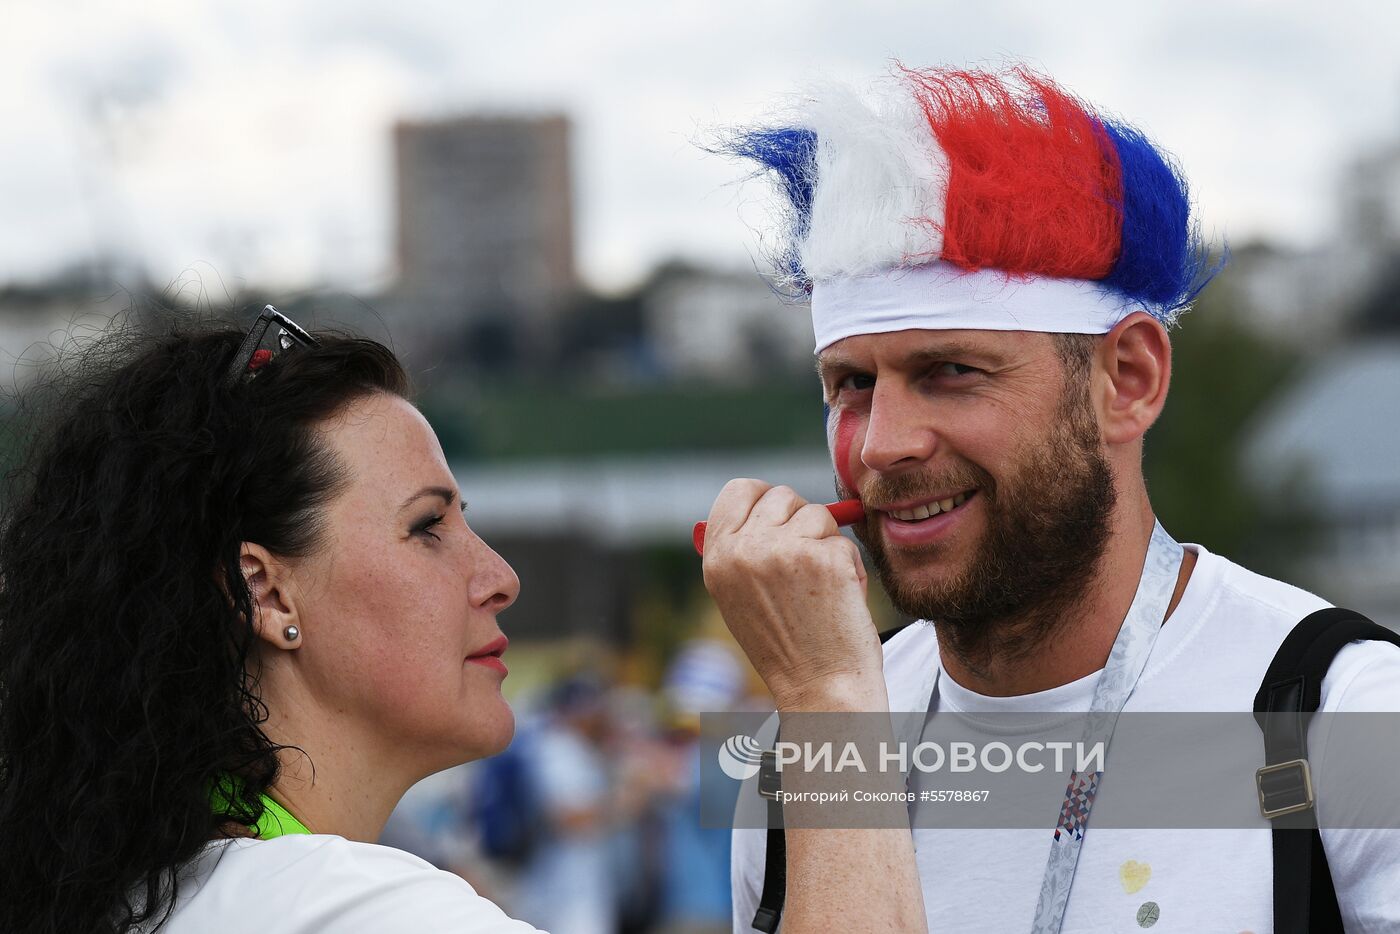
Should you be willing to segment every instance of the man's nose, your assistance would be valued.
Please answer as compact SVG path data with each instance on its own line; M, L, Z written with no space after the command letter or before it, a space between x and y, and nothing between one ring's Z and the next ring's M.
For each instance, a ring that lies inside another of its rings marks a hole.
M934 426L928 400L923 399L905 387L886 381L877 384L872 397L863 445L860 452L862 463L870 469L881 473L892 472L926 462L933 455L938 443L938 436Z

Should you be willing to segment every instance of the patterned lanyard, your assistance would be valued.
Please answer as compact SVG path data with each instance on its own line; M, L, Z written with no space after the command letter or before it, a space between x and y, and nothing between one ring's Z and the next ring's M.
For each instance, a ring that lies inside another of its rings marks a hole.
M1119 715L1126 704L1145 667L1170 605L1183 555L1183 547L1155 523L1138 588L1094 690L1083 740L1086 749L1102 742L1106 755ZM1059 934L1092 808L1104 771L1089 773L1071 773L1055 826L1031 934ZM928 710L936 710L938 689L935 675Z

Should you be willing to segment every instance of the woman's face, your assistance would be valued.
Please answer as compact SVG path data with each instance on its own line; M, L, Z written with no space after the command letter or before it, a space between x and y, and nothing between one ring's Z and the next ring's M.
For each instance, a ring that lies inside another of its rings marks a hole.
M418 762L424 773L501 751L513 736L514 718L501 693L504 641L496 616L518 597L520 583L510 566L467 526L460 495L433 430L411 403L393 395L379 394L358 400L322 425L323 439L348 469L348 483L327 508L325 541L315 555L290 562L297 588L302 637L295 654L306 692L336 715L348 714L355 741L381 743Z

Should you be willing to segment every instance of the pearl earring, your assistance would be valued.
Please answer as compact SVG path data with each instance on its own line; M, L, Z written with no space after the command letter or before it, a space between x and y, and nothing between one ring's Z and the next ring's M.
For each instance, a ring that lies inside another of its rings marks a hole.
M300 635L298 627L294 625L289 625L284 628L283 634L286 641L290 642L294 642L298 640Z

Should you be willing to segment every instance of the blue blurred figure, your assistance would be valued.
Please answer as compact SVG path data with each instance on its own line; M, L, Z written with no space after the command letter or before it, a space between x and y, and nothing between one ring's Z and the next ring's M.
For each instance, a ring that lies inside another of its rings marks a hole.
M612 774L606 751L609 731L606 685L596 677L581 675L564 680L550 692L542 721L526 731L522 752L527 756L529 789L536 797L539 820L522 867L515 907L520 918L554 934L616 934L618 923L618 889L611 836L617 818L613 807Z

